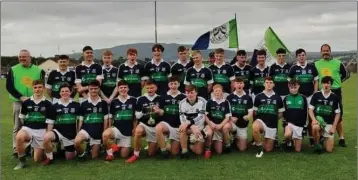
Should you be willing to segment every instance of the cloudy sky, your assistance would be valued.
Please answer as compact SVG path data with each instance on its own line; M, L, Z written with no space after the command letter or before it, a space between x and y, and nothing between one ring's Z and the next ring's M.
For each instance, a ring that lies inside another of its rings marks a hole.
M251 50L256 47L262 38L266 27L271 26L286 45L292 50L302 47L310 51L319 51L320 44L331 43L333 50L357 50L357 2L273 2L269 3L257 2L250 3L238 2L205 3L193 2L157 2L158 41L168 43L184 43L193 44L200 35L216 26L224 23L233 17L236 12L239 26L240 48ZM14 3L2 2L1 9L1 55L16 55L20 49L29 49L34 56L51 56L58 53L58 45L60 53L80 52L84 45L90 45L95 48L105 48L123 44L154 41L154 2L121 2L105 3L101 2L85 3L23 2Z

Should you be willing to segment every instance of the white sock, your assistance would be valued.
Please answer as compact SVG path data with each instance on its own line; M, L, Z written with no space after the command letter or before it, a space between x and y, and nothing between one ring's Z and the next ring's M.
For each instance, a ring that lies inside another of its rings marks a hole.
M343 135L341 138L340 136L340 139L344 139Z
M112 156L113 156L113 152L111 148L107 150L106 149L107 155Z
M49 153L45 153L47 158L51 160L53 160L53 153L51 152Z
M134 155L138 157L139 157L140 151L134 151Z

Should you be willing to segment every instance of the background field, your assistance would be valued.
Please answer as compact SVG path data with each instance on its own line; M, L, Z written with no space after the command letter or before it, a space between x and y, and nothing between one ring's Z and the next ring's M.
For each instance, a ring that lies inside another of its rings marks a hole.
M276 180L281 179L288 179L292 180L297 179L333 179L348 180L357 179L356 171L357 169L357 121L356 103L357 97L356 93L357 83L356 75L352 75L351 79L344 83L344 123L346 140L348 147L344 148L336 146L334 153L329 154L327 153L321 155L313 154L309 147L305 146L303 153L285 153L278 149L272 153L267 153L260 159L255 158L255 149L251 149L247 152L243 153L235 152L227 155L219 156L214 155L211 160L198 159L186 160L160 160L153 158L148 158L142 153L142 158L135 164L125 164L123 159L118 159L110 163L105 163L102 159L94 161L89 161L82 163L74 161L67 162L60 160L53 165L45 167L34 163L28 158L29 168L21 170L15 172L13 169L16 165L18 161L11 158L12 150L12 112L11 103L8 99L4 80L0 80L1 94L1 174L2 179L14 179L35 180L42 179L63 180L67 179L71 180L76 179L86 180L97 179L137 179L141 180L148 179L158 180L167 179L230 179L234 180L239 179L272 179ZM282 132L280 136L280 142L282 139Z

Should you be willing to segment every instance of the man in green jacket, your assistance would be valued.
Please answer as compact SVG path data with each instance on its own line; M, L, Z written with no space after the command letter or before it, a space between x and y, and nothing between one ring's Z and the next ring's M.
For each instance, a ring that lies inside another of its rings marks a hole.
M13 120L14 124L13 131L13 157L17 158L15 139L17 133L21 128L22 124L19 117L22 103L23 102L33 95L32 85L32 81L40 79L44 80L45 73L42 69L35 65L31 64L31 58L29 50L21 50L18 57L20 63L10 68L7 78L6 83L6 88L9 94L10 99L13 101L12 108L13 106Z
M342 82L343 82L349 78L349 73L346 69L342 62L338 59L332 57L331 54L331 49L330 45L326 44L322 44L321 49L322 59L319 60L315 62L315 65L318 72L319 78L319 89L322 89L322 85L321 81L324 76L329 76L333 78L332 88L332 92L337 95L340 99L341 118L340 119L339 123L337 125L337 132L340 138L339 142L339 146L346 147L345 141L344 138L342 118L343 113L342 96L342 92L341 88Z

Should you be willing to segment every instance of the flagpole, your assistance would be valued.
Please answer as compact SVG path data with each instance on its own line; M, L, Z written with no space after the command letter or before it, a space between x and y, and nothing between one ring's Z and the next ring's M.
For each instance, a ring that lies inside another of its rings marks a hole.
M156 1L154 1L154 5L155 15L155 43L157 43L157 14Z
M237 50L239 50L239 36L238 29L236 29L237 33L236 31L237 35L237 41L238 45ZM238 23L237 22L236 13L234 13L235 20L236 24L236 28Z

